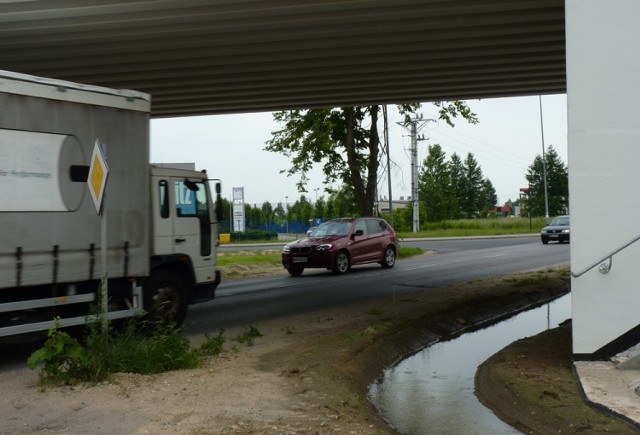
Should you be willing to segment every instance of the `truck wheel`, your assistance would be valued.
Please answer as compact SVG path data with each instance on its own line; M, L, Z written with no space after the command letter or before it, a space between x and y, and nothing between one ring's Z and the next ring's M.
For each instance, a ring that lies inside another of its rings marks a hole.
M396 255L395 256L395 251L392 246L388 246L385 250L381 264L383 268L391 268L395 265Z
M180 326L186 317L188 302L184 283L180 276L176 273L168 270L161 270L152 274L145 286L144 293L144 307L147 312L147 316L150 320L157 321L162 321Z
M345 251L339 251L336 257L334 265L332 269L334 274L342 274L349 270L350 266L350 261L348 253Z
M291 267L287 269L290 275L295 276L299 276L303 273L304 269L303 267Z

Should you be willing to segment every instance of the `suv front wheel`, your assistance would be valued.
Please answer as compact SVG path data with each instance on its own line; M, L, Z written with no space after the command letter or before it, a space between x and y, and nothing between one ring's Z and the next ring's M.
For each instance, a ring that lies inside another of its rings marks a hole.
M304 267L295 266L287 269L290 275L295 276L299 276L303 273L304 269Z
M389 246L385 249L383 258L381 264L383 268L391 268L394 266L396 258L395 251L392 246Z
M335 259L335 262L332 270L334 274L343 274L349 269L350 265L350 261L348 253L345 251L339 251Z

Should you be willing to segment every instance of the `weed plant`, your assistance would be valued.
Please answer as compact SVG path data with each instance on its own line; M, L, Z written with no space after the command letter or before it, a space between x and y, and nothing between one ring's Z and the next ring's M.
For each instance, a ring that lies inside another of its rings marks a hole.
M223 334L225 330L221 328L218 334L213 336L205 333L205 340L200 347L198 351L201 356L207 356L211 357L221 355L225 341Z
M255 338L262 337L262 333L258 329L256 326L251 325L246 328L244 332L235 337L234 340L239 343L247 344L249 346L253 346Z
M32 353L27 362L30 368L34 369L38 365L42 364L43 366L39 374L40 385L43 386L54 383L57 384L68 384L73 383L73 380L83 377L84 368L86 364L87 356L86 352L77 340L64 331L60 331L60 318L55 318L55 326L48 331L48 337L43 347Z

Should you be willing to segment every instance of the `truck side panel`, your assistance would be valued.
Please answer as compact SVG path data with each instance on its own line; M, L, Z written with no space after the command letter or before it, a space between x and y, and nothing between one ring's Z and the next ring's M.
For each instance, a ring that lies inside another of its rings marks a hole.
M11 189L0 189L0 289L32 285L83 281L101 277L101 219L97 214L85 183L71 181L70 170L73 165L88 165L96 139L105 144L109 176L106 190L108 213L108 271L111 278L123 276L144 276L148 274L149 244L150 231L149 226L148 112L88 104L61 99L43 98L6 92L0 83L0 156L0 182ZM43 160L57 158L57 169L46 165ZM50 94L66 92L64 88L51 85ZM127 104L126 97L110 96L123 102ZM38 183L47 192L42 198ZM58 186L42 184L43 179Z

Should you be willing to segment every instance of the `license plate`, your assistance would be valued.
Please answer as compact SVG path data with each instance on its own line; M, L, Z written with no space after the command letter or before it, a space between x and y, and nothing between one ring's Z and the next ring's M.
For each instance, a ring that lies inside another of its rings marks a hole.
M305 263L307 262L307 258L305 257L293 257L292 260L293 263Z
M554 239L560 237L556 234L552 234L548 236L550 237L548 238L550 238Z

